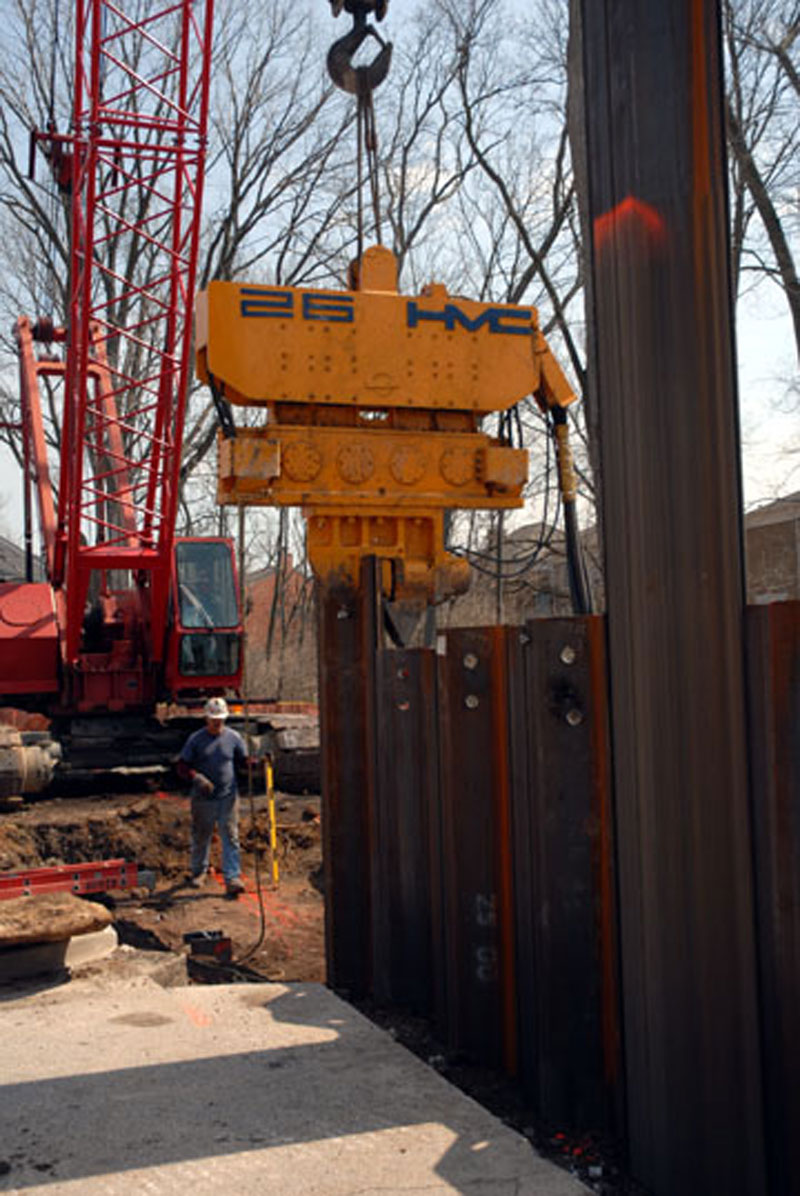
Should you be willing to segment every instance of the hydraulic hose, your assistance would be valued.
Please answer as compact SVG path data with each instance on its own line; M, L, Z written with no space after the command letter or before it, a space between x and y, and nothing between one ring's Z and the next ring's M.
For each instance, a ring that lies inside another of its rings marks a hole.
M567 411L563 408L555 406L552 410L553 430L558 466L559 483L564 509L567 569L573 612L580 615L591 613L591 603L579 533L576 504L577 500L577 481L568 434Z

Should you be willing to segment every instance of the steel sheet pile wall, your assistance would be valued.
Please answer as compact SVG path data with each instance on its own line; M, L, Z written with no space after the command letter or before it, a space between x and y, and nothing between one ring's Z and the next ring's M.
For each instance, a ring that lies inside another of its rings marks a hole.
M336 587L323 591L320 662L323 700L324 820L329 983L354 994L433 1015L446 1045L473 1060L518 1074L542 1117L555 1125L609 1129L613 1123L617 1043L602 621L596 618L532 622L526 629L494 627L452 631L440 641L440 651L383 649L368 653L376 631L373 572L365 566L363 595Z
M756 851L756 884L763 1029L767 1142L770 1159L770 1191L786 1196L800 1195L800 1172L795 1157L800 1136L800 602L747 608L747 634L753 815Z
M453 631L440 641L439 651L374 649L377 632L374 569L366 564L360 591L333 586L321 590L320 668L323 720L324 829L329 983L348 992L434 1016L443 1039L456 1053L519 1075L543 1118L562 1127L609 1129L613 1121L617 1043L602 621L596 618L532 622L526 629L494 627Z

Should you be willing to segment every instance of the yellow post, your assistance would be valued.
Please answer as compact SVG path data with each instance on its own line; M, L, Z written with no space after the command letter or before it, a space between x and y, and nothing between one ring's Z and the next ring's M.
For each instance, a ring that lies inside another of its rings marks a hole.
M265 762L266 788L268 803L269 831L272 884L277 888L279 881L279 868L277 854L277 834L274 789L273 769L271 760L268 756Z

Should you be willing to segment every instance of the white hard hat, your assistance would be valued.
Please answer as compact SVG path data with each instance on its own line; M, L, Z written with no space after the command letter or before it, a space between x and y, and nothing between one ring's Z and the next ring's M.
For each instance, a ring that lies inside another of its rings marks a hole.
M213 719L225 719L229 716L229 712L227 704L224 698L220 697L212 697L206 702L204 710L205 717Z

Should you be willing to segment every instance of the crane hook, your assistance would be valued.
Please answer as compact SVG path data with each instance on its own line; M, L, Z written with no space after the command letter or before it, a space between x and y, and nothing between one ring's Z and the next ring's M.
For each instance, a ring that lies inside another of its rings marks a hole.
M338 16L344 9L353 16L353 27L350 32L333 43L328 52L327 67L330 77L336 86L352 94L373 90L386 78L391 62L392 44L385 41L372 26L367 24L367 14L374 11L378 20L382 20L387 10L388 0L330 0L334 16ZM366 38L371 36L377 40L381 48L376 58L366 66L355 67L351 61Z

